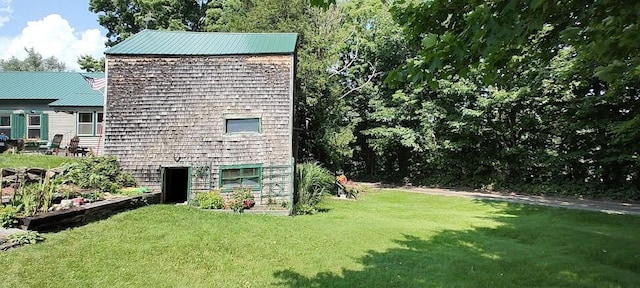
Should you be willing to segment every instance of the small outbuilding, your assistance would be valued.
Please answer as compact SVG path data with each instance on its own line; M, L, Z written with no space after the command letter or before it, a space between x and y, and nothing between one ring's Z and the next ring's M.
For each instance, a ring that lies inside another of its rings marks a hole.
M117 156L124 170L132 173L142 185L162 189L164 202L182 202L190 200L194 192L199 190L220 189L224 192L229 192L238 187L251 188L258 204L290 203L292 198L294 161L293 156L293 121L294 81L297 33L228 33L178 32L145 30L106 50L106 76L107 80L104 143L105 154Z

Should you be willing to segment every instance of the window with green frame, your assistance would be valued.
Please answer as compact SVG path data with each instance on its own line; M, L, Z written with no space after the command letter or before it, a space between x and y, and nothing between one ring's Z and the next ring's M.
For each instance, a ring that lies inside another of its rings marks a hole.
M250 188L253 190L258 190L262 189L262 164L249 164L246 165L222 166L220 169L219 186L222 190L227 191L233 190L233 188L239 187Z

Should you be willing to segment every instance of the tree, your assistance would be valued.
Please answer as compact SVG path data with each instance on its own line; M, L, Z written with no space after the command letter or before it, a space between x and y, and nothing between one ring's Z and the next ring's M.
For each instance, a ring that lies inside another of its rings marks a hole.
M461 112L469 116L461 122L448 120L461 132L475 126L482 138L475 141L454 141L458 136L446 132L446 127L438 128L439 135L461 152L455 157L482 160L476 165L490 173L479 174L484 181L495 179L502 184L546 186L545 191L586 194L628 198L640 198L640 164L637 160L640 150L635 143L640 142L640 94L637 89L640 84L640 43L634 40L640 37L637 20L640 3L633 1L596 0L592 1L533 1L499 0L490 1L435 0L431 1L396 1L393 10L396 17L405 27L411 43L420 47L419 53L410 59L389 78L401 83L429 87L441 94L449 81L466 78L479 88L490 88L490 95L461 103L440 103L450 116ZM472 179L475 171L463 169L460 179ZM454 155L441 158L455 164ZM463 103L475 104L474 108L467 108Z
M105 70L105 58L103 57L99 58L101 59L96 59L94 58L90 55L83 55L79 57L78 58L77 63L79 64L81 69L85 70L87 72L104 72Z
M25 48L27 55L24 60L20 60L13 56L7 60L0 60L0 70L5 71L52 71L57 72L66 71L66 67L64 63L60 62L57 58L53 56L43 59L42 55L34 50L34 48Z
M108 30L107 35L108 39L106 45L112 46L143 29L163 29L183 31L203 31L206 12L209 2L208 0L90 0L89 11L99 14L98 18L98 22Z

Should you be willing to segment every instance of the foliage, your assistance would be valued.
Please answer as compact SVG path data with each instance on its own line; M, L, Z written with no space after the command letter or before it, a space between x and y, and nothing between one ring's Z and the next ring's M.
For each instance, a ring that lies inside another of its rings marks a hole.
M30 216L34 215L38 212L46 212L52 204L53 193L54 193L60 183L60 179L51 179L49 173L47 172L44 179L37 183L22 184L13 196L13 206L15 206L18 213L24 214L26 216Z
M207 1L164 0L91 0L91 11L99 14L101 24L109 30L109 46L148 26L155 29L242 32L296 32L299 36L295 85L295 127L298 159L318 161L333 171L341 170L354 177L408 184L485 187L523 192L632 200L640 200L640 112L639 89L640 81L637 12L640 4L633 1L598 0L587 3L583 1L517 0L491 1L467 0L399 1L358 0L344 1L267 0L263 1L211 0Z
M201 191L196 193L194 199L193 198L194 204L201 208L206 209L222 209L224 206L224 199L219 190L214 191Z
M55 286L72 286L95 287L105 283L115 287L209 287L213 284L229 287L463 287L636 287L640 280L636 255L640 255L640 217L473 200L465 198L434 196L398 191L372 192L362 201L340 201L328 198L320 205L329 212L307 217L277 217L249 214L243 217L171 205L153 205L119 214L104 220L46 235L46 241L30 247L3 252L0 257L0 278L4 287L46 287L55 278ZM114 269L115 262L132 269ZM172 252L157 251L161 247Z
M15 207L11 206L4 206L0 208L0 228L7 228L14 227L17 223L16 216L17 212Z
M146 187L127 187L123 188L120 188L115 191L115 194L126 196L132 196L144 194L149 192L149 189Z
M371 192L371 190L368 186L355 184L353 183L347 183L344 187L347 198L355 199L361 194L366 194Z
M225 204L225 206L234 211L240 213L245 209L249 209L255 205L255 201L252 192L251 188L234 188L233 193L232 191L231 197Z
M77 62L80 66L81 69L86 71L87 72L104 72L105 70L105 58L103 57L99 59L96 59L92 57L93 56L86 54L88 55L83 55L79 56Z
M297 211L306 211L308 207L314 208L323 198L324 193L334 193L334 190L338 188L335 185L335 179L328 170L324 168L317 162L308 162L296 165L295 177L294 208Z
M209 2L217 2L205 0L94 0L90 0L89 5L89 11L98 14L98 23L107 29L107 46L112 46L122 41L128 37L144 29L152 29L161 30L166 29L170 30L203 31L204 17Z
M138 186L134 178L126 172L121 171L120 165L116 157L110 156L105 156L101 157L84 157L74 163L63 165L63 176L68 181L83 188L90 189L97 189L103 192L114 192L121 187L127 187Z
M138 185L137 181L133 176L132 174L125 172L121 172L116 176L115 181L120 187L134 187Z
M17 234L12 234L7 237L8 243L12 244L27 245L31 244L35 244L38 242L44 241L45 239L42 235L34 231L24 231L26 232L15 233Z
M67 70L65 64L61 62L54 56L49 57L43 59L42 55L34 50L34 48L25 48L27 55L24 60L20 60L13 56L6 60L0 58L0 71L43 71L62 72Z

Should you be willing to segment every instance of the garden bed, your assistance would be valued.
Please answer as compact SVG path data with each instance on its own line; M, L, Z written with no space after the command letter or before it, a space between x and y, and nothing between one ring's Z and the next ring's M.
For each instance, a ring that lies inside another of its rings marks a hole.
M83 225L90 222L106 218L112 215L120 212L137 208L151 204L156 204L160 203L161 197L161 192L154 192L135 196L109 199L83 205L65 210L53 211L32 216L22 217L17 217L19 228L27 230L40 231L38 232L59 230L71 227Z

